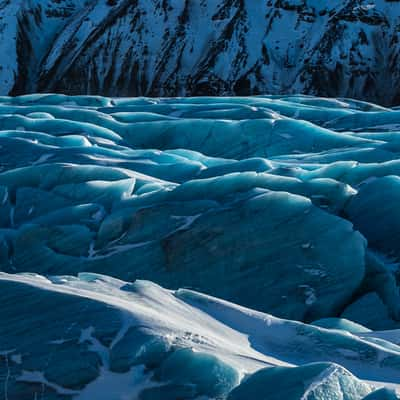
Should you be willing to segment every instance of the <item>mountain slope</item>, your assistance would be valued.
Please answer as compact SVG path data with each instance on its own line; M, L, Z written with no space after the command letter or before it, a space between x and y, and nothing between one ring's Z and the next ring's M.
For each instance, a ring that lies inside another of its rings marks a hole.
M6 55L0 76L1 94L19 94L36 91L60 91L74 94L133 95L174 96L178 95L284 93L301 92L326 96L345 96L375 101L384 104L398 103L400 94L399 86L400 78L397 66L399 53L400 2L391 0L337 0L326 2L311 0L226 0L196 1L184 0L89 0L85 2L74 0L33 0L22 2L4 0L0 5L0 13L3 23L0 33L0 48Z

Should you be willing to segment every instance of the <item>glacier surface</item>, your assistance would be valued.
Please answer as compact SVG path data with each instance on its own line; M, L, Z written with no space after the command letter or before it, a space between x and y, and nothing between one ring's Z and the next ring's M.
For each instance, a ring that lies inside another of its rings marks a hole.
M399 287L400 111L354 100L291 96L175 98L114 98L44 94L0 98L0 275L2 318L0 325L0 400L62 399L99 400L255 399L322 400L395 399L400 383L400 308Z
M394 388L400 388L400 338L396 331L352 333L345 330L329 329L278 318L186 289L171 291L145 280L129 283L102 275L82 273L77 277L62 276L45 278L35 274L16 275L1 273L0 278L0 296L3 309L0 330L2 340L1 363L5 399L31 399L37 397L47 399L112 400L135 399L145 400L210 399L315 399L362 399L374 391L374 387L390 383L393 388L385 390L396 399Z

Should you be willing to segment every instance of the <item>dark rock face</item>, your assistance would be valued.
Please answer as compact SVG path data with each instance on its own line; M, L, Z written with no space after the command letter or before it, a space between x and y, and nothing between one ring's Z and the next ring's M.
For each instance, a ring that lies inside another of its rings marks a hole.
M0 4L0 50L4 53L0 73L0 87L2 94L17 94L54 91L75 94L79 93L126 96L244 95L264 93L276 94L300 92L322 96L351 97L387 104L397 104L400 100L400 75L398 66L400 26L400 1L338 0L329 1L301 0L178 0L32 0L28 2L20 0L2 0Z

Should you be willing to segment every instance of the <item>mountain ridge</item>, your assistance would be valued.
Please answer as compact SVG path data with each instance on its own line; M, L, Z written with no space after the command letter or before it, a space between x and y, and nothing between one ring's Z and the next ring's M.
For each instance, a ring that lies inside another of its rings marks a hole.
M69 94L98 94L110 96L165 96L287 94L300 93L333 97L349 97L377 102L386 105L398 104L400 97L400 75L397 66L399 56L400 2L396 0L358 1L336 0L328 3L311 0L262 1L236 0L191 1L161 0L96 0L81 2L74 0L34 0L19 2L4 0L0 5L0 15L3 21L0 30L0 49L6 56L0 72L0 93L17 95L35 92L63 92Z

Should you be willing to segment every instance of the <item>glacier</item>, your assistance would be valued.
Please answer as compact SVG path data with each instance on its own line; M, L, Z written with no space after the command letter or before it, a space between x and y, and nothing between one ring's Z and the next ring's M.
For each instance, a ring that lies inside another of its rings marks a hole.
M17 97L0 97L0 289L2 316L0 327L0 400L62 399L99 400L255 399L322 400L396 399L400 386L399 212L400 184L400 110L355 100L294 96L166 98L115 98L50 94L35 94Z
M0 294L3 310L0 329L2 341L2 367L5 378L5 399L31 399L34 394L46 399L97 399L101 400L140 399L249 399L362 399L373 392L374 385L391 384L392 389L379 390L374 394L384 393L396 398L393 388L400 386L400 337L395 331L351 333L341 329L329 329L278 318L186 289L174 291L164 289L153 283L139 280L129 283L101 275L82 273L77 277L62 276L45 278L35 274L16 275L1 273L0 278Z

